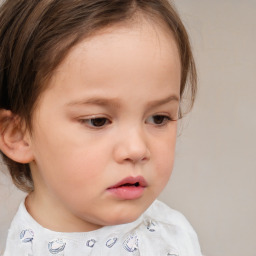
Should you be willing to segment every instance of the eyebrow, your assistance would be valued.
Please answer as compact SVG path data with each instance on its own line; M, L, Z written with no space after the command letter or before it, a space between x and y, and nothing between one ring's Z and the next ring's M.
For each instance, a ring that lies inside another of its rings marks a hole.
M119 99L113 98L108 98L92 97L94 98L85 99L87 100L82 100L74 101L67 103L67 106L85 105L95 105L104 106L109 106L115 108L117 108L121 106L118 100Z
M120 108L121 106L120 101L116 98L102 98L95 97L84 100L73 101L68 103L67 102L67 106L86 105L96 105L106 107L116 108ZM154 107L163 105L173 101L178 102L179 102L180 98L176 95L171 95L165 98L148 102L146 106L149 108L153 108Z
M180 99L177 95L171 95L163 99L151 101L147 103L147 107L152 108L154 107L163 105L173 101L179 103Z

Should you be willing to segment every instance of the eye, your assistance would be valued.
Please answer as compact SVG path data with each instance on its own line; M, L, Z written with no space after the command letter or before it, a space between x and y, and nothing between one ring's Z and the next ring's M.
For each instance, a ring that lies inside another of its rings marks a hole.
M172 120L169 116L163 115L152 115L154 116L150 116L147 120L147 123L153 124L159 126L167 124L168 122Z
M98 117L96 118L82 119L79 121L83 124L85 124L90 127L95 128L101 128L107 125L108 124L112 123L111 122L108 118L102 117Z

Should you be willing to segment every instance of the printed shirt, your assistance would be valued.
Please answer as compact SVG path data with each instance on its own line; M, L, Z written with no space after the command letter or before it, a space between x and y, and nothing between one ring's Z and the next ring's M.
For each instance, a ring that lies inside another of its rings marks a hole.
M24 201L22 202L9 230L4 256L50 256L55 255L60 256L108 256L106 255L117 256L202 256L197 236L195 232L184 216L180 213L170 208L162 202L156 200L137 220L131 223L112 226L106 226L94 231L87 232L65 233L52 231L41 226L32 218L25 208Z

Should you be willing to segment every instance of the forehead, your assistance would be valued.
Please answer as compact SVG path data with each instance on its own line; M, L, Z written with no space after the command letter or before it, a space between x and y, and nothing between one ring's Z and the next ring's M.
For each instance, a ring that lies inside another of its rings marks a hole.
M63 73L67 74L72 70L76 69L77 72L81 72L80 75L83 75L82 68L87 70L86 75L89 71L97 75L102 71L114 71L120 68L127 71L137 71L131 68L131 64L139 66L138 72L144 69L150 70L149 68L153 63L156 71L160 65L163 67L172 66L171 74L173 72L180 73L180 59L176 42L170 30L158 21L158 23L142 20L140 22L133 22L130 24L121 24L112 26L101 30L92 36L85 39L72 48L62 63L58 67L54 73L55 74ZM176 69L172 70L175 65ZM146 62L150 65L145 65Z
M161 24L145 21L133 22L130 24L122 24L109 27L101 30L92 36L85 39L72 48L64 60L55 71L50 81L48 88L52 88L59 94L64 93L71 98L74 93L81 92L81 97L85 97L88 92L92 92L105 94L108 89L113 94L121 92L126 86L138 90L142 87L147 90L143 93L148 93L151 95L164 87L169 91L171 87L179 97L180 76L181 70L178 49L174 38L171 32ZM73 98L77 98L76 94Z

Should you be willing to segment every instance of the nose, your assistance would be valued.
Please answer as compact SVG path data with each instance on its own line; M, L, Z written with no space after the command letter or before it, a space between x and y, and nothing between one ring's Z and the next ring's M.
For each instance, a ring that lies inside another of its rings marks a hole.
M142 130L143 129L136 128L132 128L125 132L125 131L121 132L120 136L116 136L116 144L114 150L114 156L115 160L119 163L130 162L134 164L140 162L144 162L150 159L150 152L148 142L146 136Z

